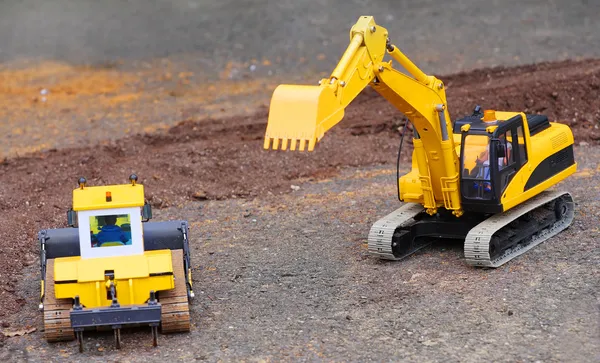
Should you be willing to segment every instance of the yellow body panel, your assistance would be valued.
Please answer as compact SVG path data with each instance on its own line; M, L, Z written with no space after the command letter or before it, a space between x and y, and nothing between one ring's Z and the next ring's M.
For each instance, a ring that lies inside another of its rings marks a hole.
M98 186L78 188L73 190L73 210L78 211L104 209L132 207L140 207L144 205L144 188L142 184L127 184L123 185ZM110 193L110 201L107 201L107 193Z
M150 291L168 290L174 288L173 272L171 250L158 250L156 251L147 251L142 255L135 255L88 259L83 260L79 257L67 257L55 259L54 269L55 289L56 298L73 298L78 294L82 304L89 308L111 305L111 301L107 296L107 291L105 271L114 271L114 281L120 305L143 304L149 297Z
M529 142L520 141L526 146L528 161L516 174L506 188L500 200L504 211L520 204L561 181L577 171L577 163L537 185L525 191L525 186L533 172L540 163L553 154L573 144L574 140L572 132L568 126L562 124L551 122L551 127L530 137ZM419 178L419 170L416 156L413 151L412 169L408 174L401 176L399 185L401 201L424 204L422 184ZM464 151L465 159L464 166L469 169L474 168L476 157L486 150L488 143L486 138L482 136L481 138L472 138ZM504 112L496 111L496 117L500 120L507 120L519 114L525 119L525 114L516 112ZM453 134L456 154L460 156L461 146L461 134ZM524 126L525 132L529 134L527 123L525 121ZM464 133L469 131L469 127L462 130Z
M530 142L526 143L528 159L528 162L518 171L509 184L502 195L501 202L505 211L519 204L556 184L576 172L577 167L577 163L526 191L524 191L525 185L538 165L548 157L573 144L574 140L572 132L568 126L561 124L551 122L551 127L536 134L530 137Z

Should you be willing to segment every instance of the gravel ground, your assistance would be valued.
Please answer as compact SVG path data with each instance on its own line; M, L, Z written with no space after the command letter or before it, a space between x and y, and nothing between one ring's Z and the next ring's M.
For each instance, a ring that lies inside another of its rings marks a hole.
M130 171L141 171L152 203L156 206L158 219L187 218L194 230L194 276L199 296L192 308L194 327L190 334L162 337L160 349L149 348L149 332L139 331L126 335L126 349L114 352L107 334L90 334L86 341L85 359L100 361L218 360L337 360L476 361L485 358L496 361L590 361L598 349L598 183L597 110L585 108L597 92L597 61L542 64L538 66L477 71L448 77L456 112L464 113L484 96L494 105L543 110L555 118L585 110L592 118L563 120L576 130L580 172L560 186L572 191L579 205L574 227L502 268L491 271L475 269L463 264L460 244L439 244L399 263L383 263L366 257L365 236L373 220L396 208L392 168L401 117L370 91L360 96L344 123L327 137L313 154L274 153L261 150L266 110L251 116L184 122L164 132L126 138L103 146L39 152L20 158L9 158L0 164L0 218L3 256L12 263L0 266L3 277L0 318L3 332L36 331L0 342L0 358L35 361L80 359L72 343L47 345L43 338L41 316L36 310L39 289L35 242L24 246L19 241L32 241L39 228L64 226L64 210L68 207L72 180L83 174L94 184L121 182ZM529 85L523 89L515 86L516 78ZM224 199L190 203L193 199ZM300 185L300 191L292 192L291 185Z
M345 169L338 177L299 185L300 189L290 194L245 200L190 202L179 207L160 210L156 219L186 218L192 225L193 275L197 297L192 306L192 333L161 337L159 349L150 348L150 332L136 331L124 334L124 348L116 352L112 346L112 335L88 334L84 356L87 361L162 361L166 359L224 361L309 361L322 360L351 361L477 362L482 360L502 362L588 362L595 359L600 348L598 340L598 285L600 256L598 249L600 154L598 148L576 148L581 171L558 188L572 192L576 201L576 220L570 229L496 270L476 269L465 264L460 243L440 242L401 262L381 262L366 255L366 234L374 220L400 206L395 200L393 179L396 171L387 166L362 169ZM39 331L23 337L8 339L0 357L44 362L49 357L61 360L81 358L74 343L47 344ZM23 299L34 300L38 292L37 269L30 266L20 287ZM33 304L27 304L12 324L41 326L41 318Z
M5 258L15 263L0 265L0 320L16 311L25 301L16 297L20 269L34 263L37 258L37 243L24 247L19 241L36 239L37 230L65 226L64 214L71 203L73 181L84 175L92 185L121 183L134 171L147 188L146 198L156 209L177 205L193 199L249 198L290 191L289 183L305 180L318 180L335 175L341 167L360 167L394 163L396 158L400 128L405 121L401 114L371 89L360 95L348 110L345 120L321 141L318 153L283 153L269 152L262 149L267 110L263 109L249 116L214 119L187 120L165 131L122 138L114 141L104 140L100 146L52 149L0 162L0 215L0 247ZM600 95L600 60L578 62L568 61L510 68L485 69L446 77L445 81L451 91L448 98L452 117L469 114L477 102L489 108L543 112L553 119L571 125L577 144L596 145L600 144L600 109L590 107ZM81 126L81 132L103 135L93 123ZM62 124L54 127L74 139L77 135ZM409 160L411 149L407 141L403 159ZM23 140L24 133L14 139ZM61 137L49 137L59 142Z

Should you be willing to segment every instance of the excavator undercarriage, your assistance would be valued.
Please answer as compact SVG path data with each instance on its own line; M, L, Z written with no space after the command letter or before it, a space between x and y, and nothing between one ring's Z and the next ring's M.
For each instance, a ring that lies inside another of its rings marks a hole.
M368 237L368 247L370 254L381 259L400 260L431 244L435 239L455 239L464 240L464 253L468 264L483 267L497 267L534 247L565 229L571 224L574 214L574 203L570 193L551 191L547 191L504 213L487 215L467 213L460 218L456 218L446 211L442 210L432 216L426 213L424 208L417 204L407 204L374 223Z

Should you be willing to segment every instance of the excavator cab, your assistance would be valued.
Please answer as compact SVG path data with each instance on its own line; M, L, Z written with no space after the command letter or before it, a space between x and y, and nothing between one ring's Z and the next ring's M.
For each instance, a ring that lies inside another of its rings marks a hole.
M522 114L518 113L507 119L496 119L495 111L489 111L489 115L482 117L471 117L466 120L458 120L456 124L460 127L461 139L460 160L462 168L461 183L461 190L464 210L485 213L498 213L503 211L502 196L510 182L516 174L527 161L527 155L524 126Z

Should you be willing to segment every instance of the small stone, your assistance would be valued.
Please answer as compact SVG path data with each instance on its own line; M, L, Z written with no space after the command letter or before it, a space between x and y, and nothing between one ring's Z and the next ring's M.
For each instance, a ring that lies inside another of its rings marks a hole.
M512 310L508 310L507 312L508 316L512 316L514 314Z
M291 189L295 191L297 191L301 188L300 187L295 185L291 185Z
M206 200L207 198L207 196L206 192L202 191L196 191L198 192L194 192L192 195L193 198L199 200Z
M350 315L346 315L346 319L348 320L352 320L352 317Z

